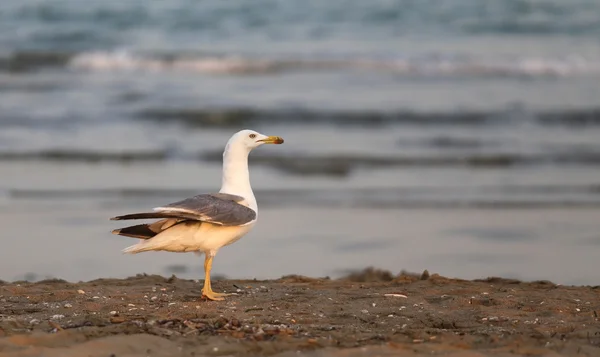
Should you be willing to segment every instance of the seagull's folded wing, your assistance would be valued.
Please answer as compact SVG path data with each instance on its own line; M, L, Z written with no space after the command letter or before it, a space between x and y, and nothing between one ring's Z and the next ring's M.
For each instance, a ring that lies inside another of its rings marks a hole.
M247 224L256 219L256 212L248 207L243 197L221 193L215 193L211 194L202 194L163 206L154 208L153 212L129 214L110 218L114 220L148 219L155 218L172 218L202 221L224 226L239 226Z

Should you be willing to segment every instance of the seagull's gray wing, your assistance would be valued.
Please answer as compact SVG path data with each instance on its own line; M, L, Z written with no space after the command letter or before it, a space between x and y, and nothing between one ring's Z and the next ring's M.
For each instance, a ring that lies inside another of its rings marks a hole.
M238 226L247 224L256 219L256 212L247 206L244 197L220 193L213 194L202 194L163 206L154 208L154 212L130 214L111 218L113 220L143 219L154 218L173 218L191 220L202 221L224 226Z

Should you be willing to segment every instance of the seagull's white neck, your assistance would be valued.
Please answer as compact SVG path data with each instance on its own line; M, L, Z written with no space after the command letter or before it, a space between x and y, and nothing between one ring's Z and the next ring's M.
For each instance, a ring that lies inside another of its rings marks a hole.
M248 161L249 150L245 147L240 145L227 145L223 155L223 163L222 184L220 192L241 196L247 200L251 208L257 212L258 212L257 203L250 184Z

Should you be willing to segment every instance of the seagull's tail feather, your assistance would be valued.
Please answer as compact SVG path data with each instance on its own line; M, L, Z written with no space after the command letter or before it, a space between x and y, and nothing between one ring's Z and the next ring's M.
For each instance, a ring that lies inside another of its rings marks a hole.
M157 250L152 245L148 244L147 245L147 241L141 241L140 243L130 246L122 250L123 253L128 254L135 254L147 251Z
M163 211L157 211L155 212L149 212L129 214L113 217L109 220L123 220L146 219L171 218L190 219L198 218L197 217L184 212L172 211L167 212Z
M148 224L143 224L139 225L131 226L118 229L115 229L111 231L112 234L124 236L134 238L144 239L148 239L154 237L157 233L150 229Z
M143 224L135 225L113 230L110 232L114 234L128 237L144 239L149 239L154 237L158 234L174 226L183 221L182 219L172 218L167 218L148 224Z

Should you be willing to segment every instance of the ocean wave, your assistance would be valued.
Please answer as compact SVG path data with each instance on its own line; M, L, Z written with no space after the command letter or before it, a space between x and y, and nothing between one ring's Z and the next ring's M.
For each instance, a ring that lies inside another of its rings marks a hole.
M30 72L41 68L54 67L63 67L68 65L74 54L69 52L37 51L19 51L4 57L0 57L0 71L17 73L22 72Z
M283 73L297 71L328 71L345 70L385 72L413 77L563 77L600 75L600 60L589 59L575 54L559 58L530 57L489 59L458 55L428 54L411 57L371 57L346 55L342 56L320 56L316 53L314 57L282 58L256 57L236 55L219 55L179 53L167 54L139 54L124 50L109 51L70 52L50 51L20 51L0 58L0 70L10 72L26 72L48 67L66 67L78 70L93 71L113 71L174 72L229 75L259 75Z
M533 208L600 207L600 187L592 185L511 185L505 186L415 188L315 189L257 189L254 193L260 197L262 207L300 206L345 207L387 209L392 208L455 208L460 207L493 208ZM207 189L144 189L117 188L111 189L67 190L11 189L5 192L5 196L11 200L25 199L30 200L110 200L113 205L120 200L136 200L161 201L176 200L203 192L207 192Z
M400 124L421 125L455 125L466 126L499 125L510 123L521 123L529 122L548 126L600 126L600 108L594 108L535 112L518 109L509 109L497 111L416 112L406 111L324 111L293 109L287 110L242 108L220 109L167 109L157 108L141 110L136 117L145 120L150 120L162 123L176 122L195 127L238 127L265 124L299 124L304 125L311 124L371 127ZM454 143L437 143L441 145Z
M351 70L382 71L409 75L426 76L566 76L600 74L600 62L587 60L577 56L571 56L564 58L521 58L501 60L480 60L455 56L444 56L434 55L411 58L382 59L368 58L312 59L281 59L255 58L238 56L143 56L124 51L106 52L101 51L77 54L69 62L70 67L87 70L106 71L180 71L221 74L262 74L292 71Z
M492 153L482 154L477 152L436 155L395 156L387 155L339 154L327 154L311 156L296 153L270 154L255 153L251 159L252 165L263 165L293 175L308 176L312 175L344 177L349 175L358 169L374 169L408 167L463 167L473 169L506 169L537 165L553 165L600 166L600 151L591 152L556 152L544 154L512 153ZM45 149L36 151L17 152L9 151L0 152L0 161L44 161L66 163L99 163L110 162L120 164L132 164L142 162L158 162L172 160L187 162L200 161L219 164L222 160L222 149L197 153L184 153L171 150L125 151L116 152L75 149Z
M476 153L433 156L377 156L355 155L334 155L308 156L297 154L282 154L278 155L254 154L251 160L253 165L265 165L289 174L300 175L348 176L356 169L365 168L429 167L463 167L473 169L508 169L516 167L527 167L535 165L567 165L596 166L600 165L600 152L590 152L584 153L578 152L566 153L538 154L501 153L481 154ZM211 162L219 162L223 159L220 151L201 154L201 159Z
M229 3L223 4L219 1L206 1L201 3L173 0L166 7L163 3L115 2L79 2L75 1L37 2L7 1L4 21L30 22L43 30L57 23L84 24L100 31L117 35L129 30L144 30L157 29L175 32L203 31L218 39L251 31L261 34L276 32L282 36L292 33L303 38L314 36L325 36L332 32L371 32L377 30L386 34L398 34L398 29L411 33L424 33L445 34L450 32L467 31L490 34L504 33L527 34L597 34L599 26L597 20L599 9L597 2L590 0L501 1L490 4L475 0L464 0L441 4L415 1L395 0L360 2L334 1L276 2L259 2L253 7L244 2Z
M112 162L125 163L151 161L160 161L165 160L169 157L169 153L165 151L127 151L119 152L97 151L73 149L48 149L46 150L19 152L8 151L4 152L0 152L0 161L45 161L68 162L84 162L89 163Z

